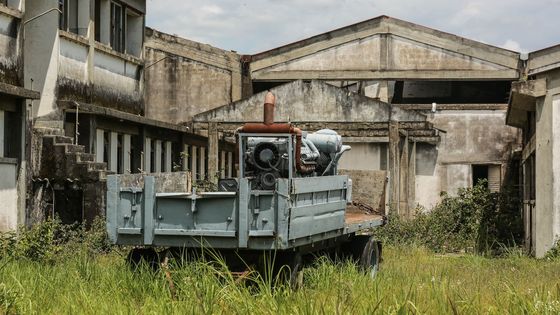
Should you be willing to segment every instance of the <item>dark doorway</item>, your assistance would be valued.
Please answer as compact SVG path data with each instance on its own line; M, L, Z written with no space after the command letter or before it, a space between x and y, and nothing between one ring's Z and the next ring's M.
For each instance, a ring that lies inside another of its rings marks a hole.
M83 219L82 207L83 203L83 194L82 190L76 189L72 184L68 184L62 189L55 189L55 196L54 211L56 216L60 219L61 223L65 224L82 223Z
M472 180L473 186L477 185L480 180L486 180L485 185L486 188L488 188L488 165L472 165Z

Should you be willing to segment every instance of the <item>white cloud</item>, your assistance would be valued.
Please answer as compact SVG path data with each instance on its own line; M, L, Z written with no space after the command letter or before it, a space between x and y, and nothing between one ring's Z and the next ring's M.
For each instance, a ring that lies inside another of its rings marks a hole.
M510 50L518 52L525 52L521 47L521 45L516 41L509 39L505 41L506 42L499 46L501 47Z
M148 0L147 25L168 33L175 33L186 38L210 44L225 49L232 49L244 53L253 53L269 49L310 36L381 15L387 15L468 38L518 51L522 49L533 50L557 44L560 40L557 35L560 24L557 14L560 10L560 0L537 0L529 2L525 0L496 0L488 1L476 0L460 1L438 0L348 0L237 0L206 0L202 3L190 0Z

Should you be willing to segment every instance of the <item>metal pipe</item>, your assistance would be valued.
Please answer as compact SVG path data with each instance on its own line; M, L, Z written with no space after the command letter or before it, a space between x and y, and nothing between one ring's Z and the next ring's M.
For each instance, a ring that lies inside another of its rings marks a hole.
M275 97L273 93L269 92L268 92L265 97L264 109L263 116L263 121L265 125L270 125L274 124L274 113Z

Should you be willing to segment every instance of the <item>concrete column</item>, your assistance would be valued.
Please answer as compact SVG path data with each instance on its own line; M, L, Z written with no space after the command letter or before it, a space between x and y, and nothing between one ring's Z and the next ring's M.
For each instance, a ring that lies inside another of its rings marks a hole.
M162 171L161 167L162 165L162 141L160 140L155 140L155 146L154 150L155 150L154 154L155 158L155 168L153 171L157 173L163 172Z
M233 176L233 153L231 152L227 152L227 177L230 178Z
M0 157L4 157L5 135L4 131L5 129L5 112L1 110L0 111Z
M96 157L96 162L104 162L104 130L98 129L96 129L95 151Z
M146 136L144 143L144 172L146 173L150 173L152 172L151 165L151 139L147 137Z
M226 151L221 151L220 154L220 176L221 178L225 178L226 172Z
M165 172L171 172L173 171L172 166L172 142L170 141L165 141L165 149L164 153L165 159L164 164L165 162Z
M206 147L200 147L199 160L199 175L201 180L205 180L206 178Z
M118 133L114 132L110 132L109 146L110 150L109 163L109 170L113 172L117 172L118 170L118 156L117 152L118 148Z
M408 136L404 137L404 142L402 152L400 152L399 179L399 204L399 211L407 218L411 217L409 210L408 203L408 195L409 173L409 149Z
M198 151L196 146L192 146L191 165L191 175L193 180L197 180L199 178L198 175L197 167Z
M183 171L187 171L189 168L188 162L189 152L189 145L187 144L183 144L183 148L181 156L182 160L182 169Z
M127 134L123 134L123 163L123 172L124 174L128 174L132 173L131 166L131 135Z
M218 167L219 143L218 131L217 127L217 123L213 122L208 123L208 179L212 182L217 183L216 176L219 172Z
M413 142L409 155L408 179L408 196L407 194L409 212L411 212L415 209L416 205L415 191L416 189L415 183L416 175L416 142Z
M388 212L391 211L395 211L399 214L399 204L398 200L399 192L399 161L400 157L399 150L399 145L400 137L398 129L398 122L392 120L389 124L389 159L388 163L389 177L389 204L390 208Z

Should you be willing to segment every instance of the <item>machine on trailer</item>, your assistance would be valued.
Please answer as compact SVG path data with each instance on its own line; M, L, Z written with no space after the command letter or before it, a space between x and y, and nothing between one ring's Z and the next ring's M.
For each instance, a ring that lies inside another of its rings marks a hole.
M274 96L269 92L264 101L264 123L247 123L237 130L238 150L238 177L219 180L217 192L198 192L194 187L190 193L156 193L154 177L144 176L143 187L120 187L119 175L108 176L107 209L107 232L112 243L120 245L135 245L143 248L133 250L132 256L140 256L150 248L159 247L192 250L207 248L223 253L225 257L238 257L245 264L259 263L258 257L265 253L274 253L277 263L291 266L292 276L301 268L303 255L315 253L332 253L355 258L364 271L376 273L380 259L381 245L370 236L372 229L384 224L385 218L379 214L368 213L346 206L351 202L352 180L347 176L337 175L338 160L350 147L342 144L342 138L334 131L326 129L311 133L305 132L289 123L274 123Z

